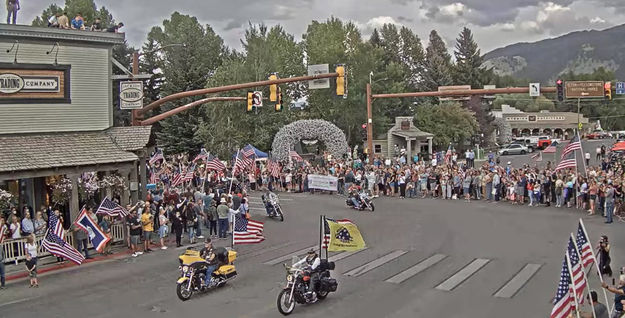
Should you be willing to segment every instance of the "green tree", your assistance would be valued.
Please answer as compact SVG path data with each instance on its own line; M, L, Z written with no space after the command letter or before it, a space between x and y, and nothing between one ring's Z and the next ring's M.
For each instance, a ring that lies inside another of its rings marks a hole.
M425 61L422 86L423 90L432 91L436 91L439 86L447 86L453 84L453 80L451 74L453 69L452 66L451 56L448 52L444 42L435 30L432 30L429 37L429 44L426 50L425 57Z
M433 144L437 150L445 150L450 143L461 144L468 140L479 131L479 125L473 113L457 103L444 103L437 105L428 103L424 103L416 107L414 123L416 127L424 131L434 134Z
M164 20L162 26L153 27L148 36L153 45L164 49L159 52L162 56L162 61L158 63L166 80L160 88L163 96L181 92L204 88L208 81L213 75L227 53L227 49L224 45L222 38L218 36L210 26L202 26L195 17L174 12L169 19ZM157 134L157 143L168 152L196 152L204 143L196 133L200 124L204 119L201 110L197 107L168 118L160 122L161 130ZM196 100L202 97L195 97L182 99L163 105L163 110L169 110ZM170 46L173 44L181 44L185 46Z
M456 40L456 44L454 54L455 58L454 75L454 82L458 85L471 85L472 88L482 88L484 84L488 84L492 79L492 70L482 68L483 58L477 44L474 40L471 30L465 27L464 27L459 36Z

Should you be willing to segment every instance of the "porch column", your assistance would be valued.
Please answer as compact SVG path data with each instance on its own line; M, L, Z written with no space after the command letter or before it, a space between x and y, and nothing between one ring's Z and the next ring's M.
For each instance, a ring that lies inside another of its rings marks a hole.
M72 186L70 200L70 225L76 219L80 212L78 186L79 179L80 175L78 174L71 174L66 176L71 180Z
M120 199L120 203L124 208L129 204L130 190L129 179L130 171L132 171L132 169L130 170L123 170L119 171L120 174L123 180L123 182L126 187L126 189L122 190L122 193Z
M111 187L106 187L104 190L105 196L112 199L112 191ZM105 171L104 174L105 178L106 177L110 176L110 171Z
M412 157L412 150L411 152L412 144L411 146L412 140L409 138L407 138L406 157L407 155L406 161L409 165L411 163Z
M130 171L129 182L130 180L129 186L131 201L132 203L136 203L138 201L139 195L139 184L137 166L137 162L133 162L132 164L132 168Z
M139 192L139 197L141 200L145 200L147 195L147 191L146 187L147 183L147 174L146 163L147 151L148 150L144 149L140 151L139 152L139 175L140 179Z
M430 158L433 152L432 141L433 137L427 137L428 145L428 152L430 156Z

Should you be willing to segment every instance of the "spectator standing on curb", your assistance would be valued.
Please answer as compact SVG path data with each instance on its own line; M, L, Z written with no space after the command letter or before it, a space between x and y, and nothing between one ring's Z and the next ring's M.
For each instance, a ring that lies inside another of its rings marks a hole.
M136 257L144 253L138 250L139 239L141 231L141 224L137 218L137 211L133 209L130 212L128 223L129 223L130 229L129 231L131 248L133 252L132 257Z
M36 213L36 217L33 223L34 225L35 235L39 236L45 234L46 228L47 228L46 223L46 222L43 217L43 213L40 211Z
M164 238L167 236L168 230L169 219L165 216L165 210L162 206L159 211L159 222L160 226L159 231L159 235L161 247L162 250L167 249L167 247L164 242Z
M17 18L17 14L20 9L20 5L19 0L7 0L6 2L7 14L7 24L16 24Z
M172 224L172 228L175 233L176 241L176 246L178 247L182 246L181 244L181 240L183 229L183 219L181 215L180 211L176 211L174 217L173 215Z
M109 237L110 237L111 229L111 223L110 218L108 215L104 215L101 220L99 224L100 227L105 234ZM103 247L102 254L104 255L108 255L113 253L110 250L111 241L108 241L106 245Z
M149 252L153 251L149 248L154 226L153 228L154 218L150 212L150 208L147 202L141 217L141 221L144 239L144 252Z
M219 238L226 238L226 235L229 227L228 220L229 209L226 203L226 199L225 198L221 198L219 206L217 206L217 210L219 226Z
M30 280L30 287L38 287L37 274L37 245L34 240L34 235L29 235L27 238L27 243L25 244L26 256L26 267L29 272Z
M217 238L217 223L219 216L218 218L216 203L214 200L211 200L207 218L209 219L209 234L211 238Z
M21 226L22 236L27 236L33 234L34 234L34 225L31 218L30 214L25 208L26 212L24 214L24 218L22 219Z
M74 224L72 224L71 228L73 233L74 232L77 250L80 252L83 251L86 259L92 259L89 255L88 248L88 233L84 230L78 227Z
M619 279L618 286L608 286L606 282L602 282L602 287L611 293L615 294L614 301L614 311L612 317L617 318L622 316L624 312L623 305L622 301L625 301L625 275L620 275Z
M610 265L611 261L610 252L610 246L607 235L602 235L599 244L597 248L597 255L599 264L599 268L601 273L605 281L608 277L612 277L612 270Z

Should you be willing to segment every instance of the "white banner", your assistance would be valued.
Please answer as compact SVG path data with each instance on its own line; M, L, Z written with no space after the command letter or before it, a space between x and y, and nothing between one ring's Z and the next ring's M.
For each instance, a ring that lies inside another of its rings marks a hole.
M307 176L308 180L308 189L316 189L330 191L337 191L338 187L338 178L333 176L319 175L310 174Z

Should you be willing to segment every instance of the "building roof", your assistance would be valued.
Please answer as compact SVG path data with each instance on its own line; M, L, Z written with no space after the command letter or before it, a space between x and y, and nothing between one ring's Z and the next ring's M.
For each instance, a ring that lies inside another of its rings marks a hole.
M137 155L124 150L107 134L102 131L91 132L52 133L19 135L0 135L0 172L9 172L89 165L129 162L138 160Z
M433 134L422 131L416 128L412 128L409 130L398 130L392 131L392 134L398 136L406 138L424 138L431 137L435 136Z
M100 44L111 45L124 44L126 34L122 33L100 32L81 30L69 30L54 28L35 27L26 25L22 25L0 24L0 38L4 38L20 40L26 39L48 41L52 43L56 41L60 42L65 41L80 42L94 44Z
M109 136L114 143L118 145L121 150L128 151L135 151L143 148L150 143L151 131L152 126L129 126L125 127L112 127L104 131L105 134Z

